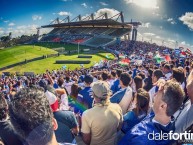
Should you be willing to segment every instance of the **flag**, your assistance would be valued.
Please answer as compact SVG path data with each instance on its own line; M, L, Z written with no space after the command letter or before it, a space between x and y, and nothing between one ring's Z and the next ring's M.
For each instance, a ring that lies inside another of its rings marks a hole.
M106 55L106 58L109 59L110 59L109 55Z
M159 54L155 54L157 55L153 58L155 59L157 63L161 63L162 61L162 59L160 55Z
M66 69L68 67L65 65L61 68Z
M192 53L190 49L188 48L186 49L188 50L184 51L190 55L192 55Z
M124 59L125 57L125 55L121 54L119 54L119 58L120 58Z
M165 59L167 62L171 61L170 55L165 55Z
M128 66L130 62L130 60L128 59L121 59L123 60L119 61L119 64L123 66Z

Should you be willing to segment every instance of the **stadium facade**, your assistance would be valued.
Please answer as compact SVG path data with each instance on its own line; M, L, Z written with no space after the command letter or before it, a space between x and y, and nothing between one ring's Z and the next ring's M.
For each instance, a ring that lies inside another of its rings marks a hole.
M142 24L139 22L124 22L124 17L122 12L120 12L112 17L108 17L107 13L104 14L99 16L100 17L95 18L94 13L89 16L85 17L81 17L81 15L78 16L71 20L69 16L68 15L65 19L61 20L57 18L52 22L48 25L41 26L41 29L44 28L53 28L53 30L48 33L49 34L44 35L39 38L39 41L44 42L56 42L67 43L78 44L93 47L102 47L108 45L112 43L119 42L122 38L126 40L134 40L134 42L137 38L137 27ZM38 35L40 30L40 29L38 29Z

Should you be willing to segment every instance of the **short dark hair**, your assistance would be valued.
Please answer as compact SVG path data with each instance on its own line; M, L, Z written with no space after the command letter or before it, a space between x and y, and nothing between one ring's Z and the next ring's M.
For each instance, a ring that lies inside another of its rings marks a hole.
M101 76L103 81L106 81L108 78L108 73L104 71Z
M175 78L177 82L182 83L183 83L185 78L184 73L182 70L177 68L173 68L173 76L172 74L173 78Z
M6 118L8 115L8 105L5 99L3 94L0 94L0 121L3 121L5 118L6 120Z
M167 105L167 108L166 113L168 116L172 116L180 107L181 106L184 99L185 94L184 93L183 89L182 88L179 84L178 82L173 81L170 81L166 82L166 83L164 87L164 93L162 99Z
M160 69L156 69L153 73L156 78L158 79L164 76L163 75L163 74L161 70Z
M117 71L113 70L112 69L111 74L113 77L116 77L116 72Z
M19 91L14 97L9 106L10 115L10 119L13 126L20 137L27 141L29 145L35 145L39 144L44 145L51 141L54 132L53 131L52 118L53 120L53 114L46 96L45 97L44 91L42 88L38 87L32 87L30 88L24 88Z
M60 77L57 82L60 88L61 86L62 88L63 82L64 84L64 79ZM66 76L66 78L67 78L67 77Z
M164 67L165 69L170 70L171 70L171 68L170 64L165 64Z
M120 77L122 72L122 70L118 69L116 71L117 76Z
M124 86L128 86L131 80L131 76L127 73L122 73L120 76L120 80L121 80Z

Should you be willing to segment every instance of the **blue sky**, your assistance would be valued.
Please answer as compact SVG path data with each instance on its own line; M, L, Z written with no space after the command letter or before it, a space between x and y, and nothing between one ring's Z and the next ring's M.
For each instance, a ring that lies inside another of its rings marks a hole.
M93 13L97 16L105 12L106 12L111 16L121 11L123 11L125 17L125 21L130 21L131 19L134 21L140 21L143 25L137 30L139 31L138 40L144 40L149 41L152 39L153 42L160 43L164 40L164 44L166 43L172 47L176 46L176 40L179 46L180 45L193 48L193 0L0 0L0 36L8 34L11 31L15 37L24 34L28 34L36 33L36 27L48 24L57 17L61 19L66 17L66 15L70 15L71 19L80 14L83 16ZM42 33L46 32L48 30L42 30Z

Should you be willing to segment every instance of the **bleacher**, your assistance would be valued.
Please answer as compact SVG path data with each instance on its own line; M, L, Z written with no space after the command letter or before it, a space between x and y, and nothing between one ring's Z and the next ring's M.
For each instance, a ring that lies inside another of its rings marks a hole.
M97 46L102 46L109 43L110 42L114 40L115 39L109 38L105 38L97 37L93 37L93 38L87 41L86 44L88 46L96 47Z
M96 47L100 46L104 46L110 42L114 40L118 37L120 37L130 32L130 30L128 29L122 28L118 28L100 27L86 27L88 28L82 27L74 27L70 28L54 28L51 32L46 35L42 37L40 41L46 42L44 41L51 42L60 42L75 43L75 44L79 43L85 45Z

